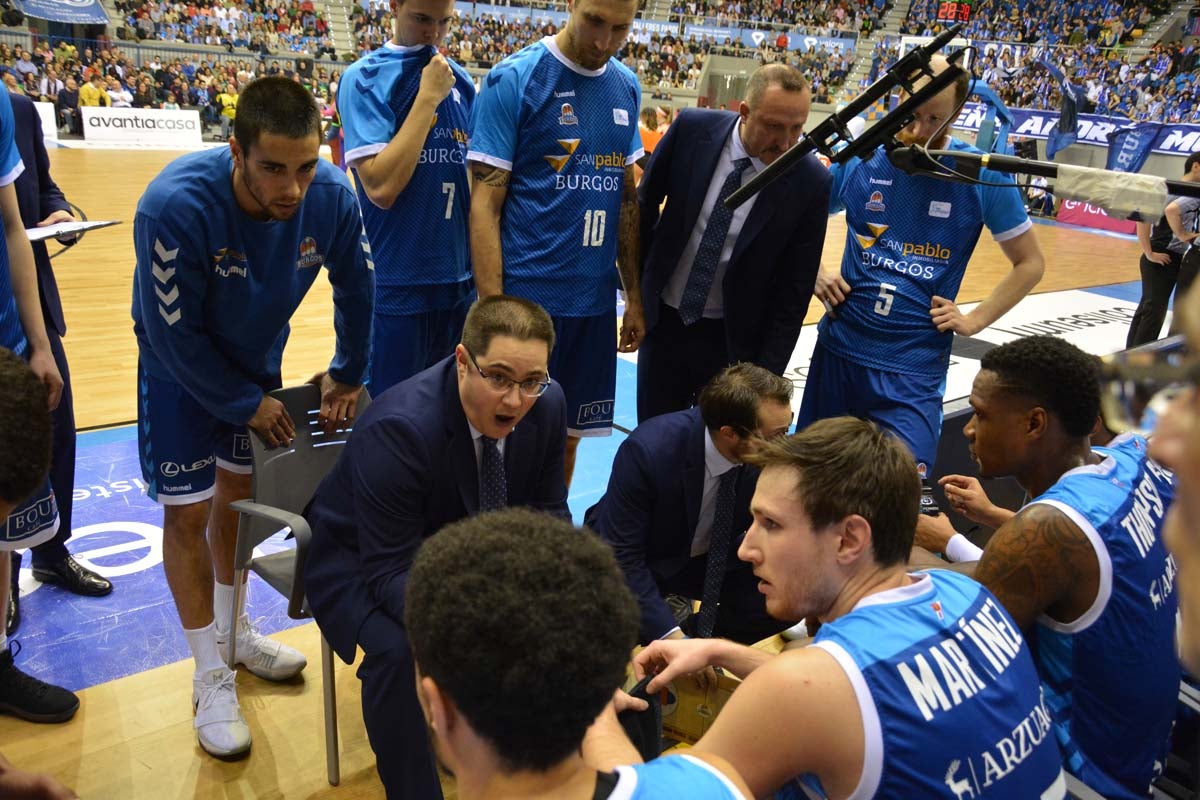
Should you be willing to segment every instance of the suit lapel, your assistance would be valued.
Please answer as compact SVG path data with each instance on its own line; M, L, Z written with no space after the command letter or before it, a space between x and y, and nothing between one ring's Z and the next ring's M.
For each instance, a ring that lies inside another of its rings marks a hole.
M687 541L691 541L697 527L703 492L705 473L704 437L708 434L697 410L693 410L693 430L688 443L684 482L684 498L687 517L687 527L686 531Z
M691 178L686 207L687 211L685 219L687 220L686 236L690 236L698 218L727 136L738 118L734 115L733 121L714 127L704 127L697 135L698 143L694 151L697 156L695 164L683 167L691 170Z
M760 191L751 211L739 232L732 251L726 277L733 274L735 265L749 243L754 241L760 231L774 212L784 201L783 192L784 182L781 178Z
M454 478L464 507L468 516L477 513L479 505L478 469L474 444L459 395L455 365L452 360L449 365L443 389L446 402L445 414L449 452Z

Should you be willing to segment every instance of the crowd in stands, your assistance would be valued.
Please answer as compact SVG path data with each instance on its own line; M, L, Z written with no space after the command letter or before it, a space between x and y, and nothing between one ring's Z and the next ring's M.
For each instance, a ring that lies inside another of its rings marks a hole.
M719 26L773 26L794 29L806 34L832 36L869 32L875 28L890 2L883 0L834 0L830 2L816 2L812 0L673 0L671 11L672 19L701 24L715 24Z
M229 49L250 49L264 56L279 52L305 52L319 57L335 55L325 14L315 8L313 0L238 0L227 5L219 0L191 0L176 2L152 0L115 0L115 6L137 38L196 44L225 46Z
M77 48L64 42L52 50L44 41L32 51L15 50L0 42L0 73L8 91L28 95L33 99L57 105L60 128L70 133L81 133L80 105L142 108L198 108L204 121L220 129L225 137L236 114L237 92L257 76L282 74L308 86L327 115L332 115L340 72L317 67L310 76L296 72L294 59L252 62L244 60L220 62L192 55L166 63L151 59L139 67L117 47Z
M660 89L697 89L707 56L715 50L738 56L754 58L761 63L786 61L801 70L812 85L816 99L828 96L843 82L854 62L853 48L834 49L824 45L806 52L789 50L787 34L767 38L758 48L744 48L737 45L719 44L711 37L682 37L634 32L617 57L636 74L645 86ZM555 25L532 16L516 21L481 13L477 18L457 16L452 20L443 52L464 65L486 69L530 43L558 31ZM355 9L352 24L360 55L379 47L388 37L393 24L386 8L378 6L370 9Z
M1093 41L1101 47L1111 47L1131 40L1133 31L1144 27L1153 17L1166 11L1168 4L1165 0L1153 0L1149 3L1077 0L1067 3L1058 3L1047 0L977 0L971 9L970 20L966 22L962 35L976 40L1017 42L1077 46ZM939 4L938 0L914 0L900 32L911 35L934 35L945 27L936 20Z

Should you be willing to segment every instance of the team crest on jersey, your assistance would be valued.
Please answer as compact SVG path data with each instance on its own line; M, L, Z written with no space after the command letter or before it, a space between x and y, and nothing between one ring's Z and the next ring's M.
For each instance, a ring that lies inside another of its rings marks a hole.
M559 123L562 125L579 125L579 120L574 112L572 104L568 103L563 103L561 107L561 114L559 117Z
M299 253L299 257L296 263L296 268L301 269L319 266L324 262L324 255L318 252L316 240L310 236L305 238L300 242Z
M875 212L884 212L886 207L883 201L883 193L877 190L872 192L865 206L867 210Z
M214 271L221 277L248 277L248 260L246 254L227 248L221 248L213 255Z
M581 139L558 139L557 141L560 146L565 151L565 155L544 155L543 157L552 167L557 172L561 172L563 168L568 162L578 147Z

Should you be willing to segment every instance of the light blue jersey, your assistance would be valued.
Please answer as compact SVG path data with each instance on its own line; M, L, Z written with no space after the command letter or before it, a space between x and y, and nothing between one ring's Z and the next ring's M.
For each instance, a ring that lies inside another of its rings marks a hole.
M328 371L337 382L361 385L369 354L374 282L357 202L346 176L324 159L317 160L316 172L300 207L289 221L253 221L237 204L232 187L232 157L226 148L188 154L171 162L150 184L140 200L134 222L135 266L132 313L141 366L151 375L180 384L215 418L239 426L252 418L262 398L262 386L277 383L290 319L323 265L327 268L335 306L336 351Z
M565 57L550 36L506 58L489 72L473 113L469 159L512 172L501 223L504 292L538 302L553 316L584 317L613 311L619 280L615 266L624 170L643 154L638 126L641 86L632 72L613 58L599 70L586 70Z
M1145 439L1126 435L1115 440L1110 447L1094 449L1104 461L1072 470L1031 503L1049 504L1067 516L1089 539L1100 565L1100 586L1094 605L1077 620L1067 625L1042 616L1031 639L1067 770L1110 800L1150 797L1150 783L1161 771L1167 755L1181 675L1174 644L1177 598L1174 585L1177 566L1163 544L1162 529L1166 511L1174 496L1174 475L1147 458Z
M466 167L468 127L476 91L469 75L461 66L447 59L456 82L437 110L433 127L429 130L412 177L388 210L371 203L358 179L356 183L364 224L376 266L376 314L403 315L450 309L461 302L472 290L468 227L470 191ZM437 51L431 46L401 47L390 42L348 67L338 92L338 107L345 134L346 162L353 168L361 159L378 154L389 144L409 114L419 89L422 71Z
M682 797L691 800L748 800L722 772L706 762L692 756L684 754L675 756L663 756L647 763L616 768L617 784L606 800L677 800Z
M1007 184L1003 187L970 185L921 176L910 176L893 166L881 147L864 160L835 167L830 212L846 208L847 239L841 266L842 278L852 287L849 296L836 308L836 319L826 315L819 327L820 342L831 352L858 365L891 372L942 377L947 371L953 333L939 333L930 318L932 296L954 299L984 224L999 243L1016 237L1032 228L1020 196L1010 176L983 169L979 177L984 181ZM946 149L981 152L958 140L950 139Z
M821 627L812 645L828 652L844 670L857 696L865 736L864 769L852 797L903 800L938 798L1064 798L1065 784L1058 747L1051 732L1051 715L1039 683L1031 653L1015 623L991 593L970 578L943 569L914 574L917 583L864 598L850 613ZM804 776L784 796L825 796L815 776Z
M6 243L0 235L0 346L8 349L20 356L26 356L27 342L19 315L10 274L10 259ZM15 141L15 122L11 104L6 92L0 92L4 97L0 103L0 187L12 185L24 169Z

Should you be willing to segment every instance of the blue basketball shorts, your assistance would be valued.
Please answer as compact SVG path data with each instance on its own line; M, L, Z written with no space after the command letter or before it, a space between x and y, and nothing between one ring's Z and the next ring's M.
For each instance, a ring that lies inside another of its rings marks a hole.
M894 433L912 452L922 477L932 476L942 426L945 377L937 378L884 371L859 365L829 351L818 341L813 353L797 423L797 431L818 420L847 415L867 419Z
M611 436L615 401L617 324L615 312L611 310L592 317L557 317L553 320L556 336L555 346L549 361L549 374L563 387L567 408L567 433L571 437Z
M33 547L54 537L59 527L59 520L57 503L47 476L26 501L17 505L5 520L0 523L0 551L9 551Z
M138 376L138 433L139 459L148 497L164 505L183 505L209 500L213 495L217 467L239 474L250 474L252 470L252 454L248 428L216 419L180 384L148 374L139 363Z

